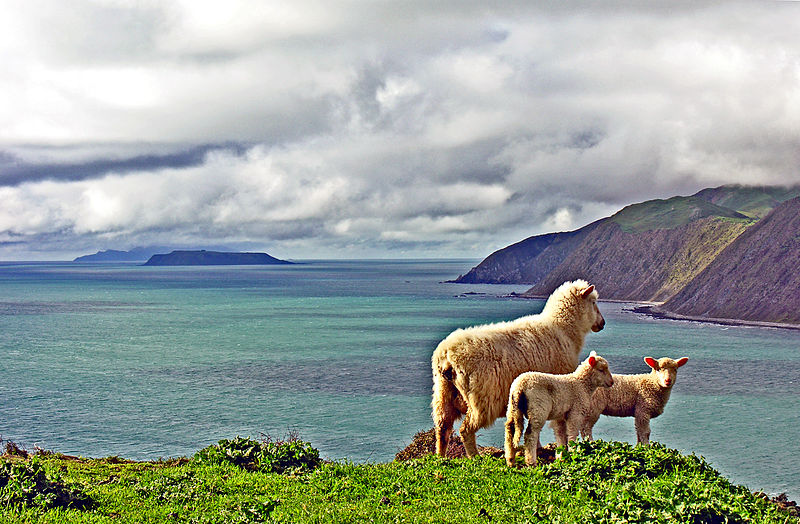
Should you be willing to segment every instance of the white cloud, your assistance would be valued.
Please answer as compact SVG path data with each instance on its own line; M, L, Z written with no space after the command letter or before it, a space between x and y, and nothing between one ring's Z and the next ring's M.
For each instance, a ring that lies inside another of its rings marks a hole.
M422 250L427 254L478 256L531 234L578 227L636 201L681 194L724 183L795 183L800 157L800 4L690 3L534 5L517 1L490 7L485 2L403 3L297 1L293 2L97 1L3 0L0 21L0 59L6 68L0 79L0 197L0 242L28 242L57 253L68 242L78 248L130 247L147 241L248 242L297 250L290 257Z

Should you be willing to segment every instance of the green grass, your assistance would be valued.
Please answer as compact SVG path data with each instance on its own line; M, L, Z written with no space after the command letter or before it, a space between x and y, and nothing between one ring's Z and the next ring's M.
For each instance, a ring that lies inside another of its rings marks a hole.
M718 217L746 221L750 220L746 216L727 208L716 205L696 197L674 197L664 200L652 200L627 206L612 216L610 220L618 224L624 232L631 233L662 229L674 229L706 217Z
M243 466L241 462L223 460L211 463L199 453L194 458L152 463L127 463L117 458L88 460L49 455L34 458L49 478L93 501L87 509L57 507L17 501L0 507L0 523L194 522L203 523L285 522L659 522L800 522L770 503L725 480L700 457L686 456L657 444L650 447L633 447L628 444L597 441L578 444L558 462L536 468L507 468L501 458L443 459L431 455L409 461L377 464L328 463L284 470L284 474ZM27 465L31 459L5 459ZM300 446L298 455L306 456L308 450ZM0 494L8 489L0 481Z

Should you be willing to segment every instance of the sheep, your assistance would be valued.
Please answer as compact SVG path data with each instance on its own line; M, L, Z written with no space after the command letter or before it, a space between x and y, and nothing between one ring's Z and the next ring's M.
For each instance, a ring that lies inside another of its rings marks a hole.
M592 440L592 429L601 414L619 417L635 417L635 426L638 444L649 445L650 432L650 419L662 414L676 380L678 368L687 363L689 357L684 357L677 360L665 357L657 360L651 357L645 357L644 362L653 369L649 374L625 375L613 375L614 381L613 387L606 389L599 389L593 394L590 413L581 429L581 434L585 440Z
M525 432L524 447L526 464L534 466L537 464L537 453L539 445L539 435L545 423L550 419L559 446L567 445L568 441L576 440L585 418L588 416L593 392L597 389L610 387L614 382L607 361L592 351L590 355L574 372L564 375L558 375L536 372L527 372L518 376L511 385L507 409L507 420L505 426L505 456L507 465L513 468L524 424L524 419L528 417L528 426Z
M478 430L490 426L505 413L510 385L519 374L529 371L537 371L564 374L575 370L585 337L590 331L597 332L603 329L605 321L597 306L598 295L594 287L583 280L564 283L550 295L541 313L522 317L509 321L455 330L439 343L432 356L433 392L431 404L436 438L436 453L445 456L454 422L463 416L460 431L467 456L472 458L478 454L475 435Z

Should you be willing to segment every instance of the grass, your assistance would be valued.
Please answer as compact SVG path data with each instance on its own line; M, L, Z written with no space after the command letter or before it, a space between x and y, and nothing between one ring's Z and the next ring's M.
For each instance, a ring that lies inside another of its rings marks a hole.
M662 229L674 229L705 217L717 217L748 222L752 222L752 220L731 209L721 207L696 197L674 197L664 200L652 200L627 206L612 216L610 220L618 224L624 232L631 233Z
M474 459L444 459L430 455L405 461L375 464L323 463L311 460L277 473L270 468L248 467L235 460L207 460L201 451L194 458L146 463L125 462L119 459L79 459L52 454L25 458L2 458L5 463L28 464L34 459L47 475L68 489L92 499L90 507L50 506L18 501L0 507L0 523L192 522L196 523L303 522L657 522L734 522L797 523L799 519L723 478L700 457L686 456L657 444L650 447L633 447L626 443L596 441L579 443L560 460L537 468L508 468L499 457L484 456ZM291 454L308 458L308 448L300 444ZM229 441L221 441L217 450L233 449ZM0 479L0 495L5 489Z

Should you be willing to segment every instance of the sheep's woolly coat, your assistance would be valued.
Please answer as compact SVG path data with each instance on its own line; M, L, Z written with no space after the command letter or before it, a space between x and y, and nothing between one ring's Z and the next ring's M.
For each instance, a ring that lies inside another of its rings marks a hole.
M592 440L592 429L601 414L618 417L634 417L638 443L649 444L650 429L649 420L662 414L669 399L676 380L677 370L688 361L687 356L677 360L665 357L657 360L645 356L645 362L654 369L649 373L632 375L613 374L614 384L611 388L602 388L595 391L592 397L590 412L581 430L582 437Z
M437 453L444 455L454 421L464 416L460 431L468 456L476 456L475 431L492 425L496 419L505 414L511 382L522 372L532 371L562 374L573 372L579 363L578 357L588 331L598 331L603 328L604 320L597 307L598 293L585 280L563 283L548 299L542 312L510 321L456 330L439 343L432 356L433 387L432 414L437 435Z

